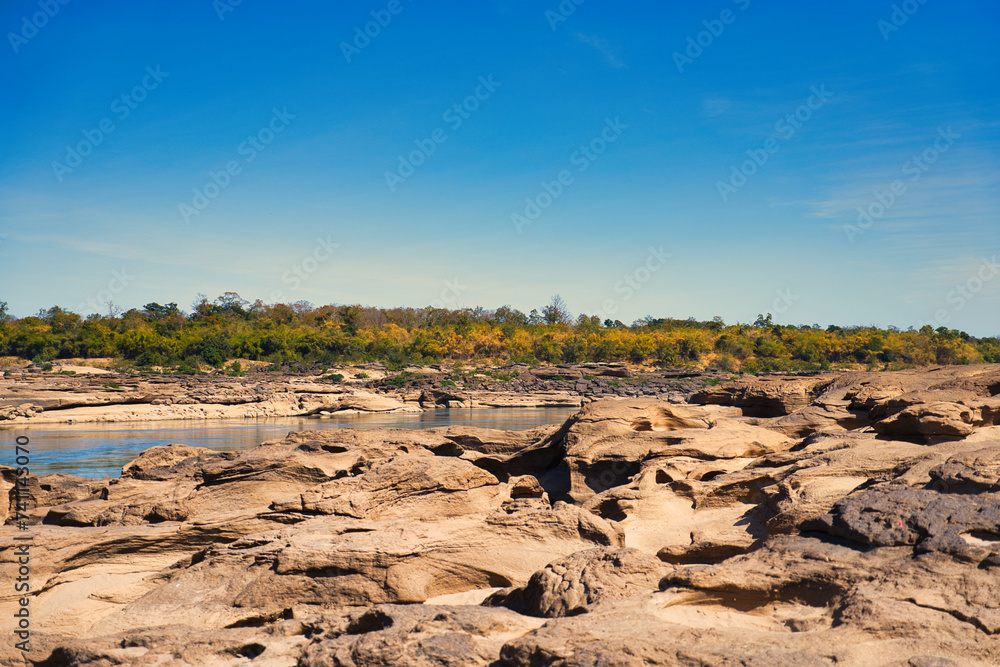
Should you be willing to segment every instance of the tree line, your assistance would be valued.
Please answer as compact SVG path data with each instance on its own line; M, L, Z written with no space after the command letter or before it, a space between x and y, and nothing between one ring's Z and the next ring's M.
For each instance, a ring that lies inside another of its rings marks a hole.
M891 369L936 364L1000 363L1000 338L977 338L960 331L925 326L919 330L855 326L775 325L770 314L758 316L754 323L727 324L720 318L705 320L644 317L629 324L582 314L573 318L559 296L541 309L524 313L507 305L499 308L379 308L356 305L269 304L246 301L232 291L210 300L200 295L187 313L174 304L148 303L143 308L82 316L56 306L24 318L9 317L6 304L0 301L0 355L42 362L73 358L117 358L126 366L197 370L204 365L221 367L234 358L264 361L278 368L370 362L382 362L391 370L411 365L456 361L542 363L612 361L750 372L866 368Z

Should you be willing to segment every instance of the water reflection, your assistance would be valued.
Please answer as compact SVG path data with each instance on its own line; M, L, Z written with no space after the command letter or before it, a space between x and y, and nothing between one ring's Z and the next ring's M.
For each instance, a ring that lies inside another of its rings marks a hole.
M39 474L60 472L88 477L119 476L121 467L148 447L178 443L224 451L252 447L263 441L283 437L290 431L333 428L369 428L387 427L419 429L461 424L487 428L522 430L545 424L560 423L578 410L574 408L513 408L509 409L441 410L432 412L368 415L321 419L292 417L255 420L152 421L144 422L19 425L0 426L0 438L8 444L3 449L10 453L9 461L0 460L0 464L13 466L14 439L21 434L30 438L31 473Z

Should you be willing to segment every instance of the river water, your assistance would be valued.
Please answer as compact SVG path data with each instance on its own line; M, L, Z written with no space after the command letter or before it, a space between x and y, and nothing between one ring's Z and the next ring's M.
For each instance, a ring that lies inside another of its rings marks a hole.
M22 435L29 438L30 471L35 474L59 472L87 477L120 476L121 467L149 447L177 443L223 451L250 448L264 441L283 437L290 431L337 428L374 428L385 427L421 429L461 424L494 429L521 430L547 424L560 423L576 412L577 408L499 408L470 410L440 410L431 412L365 415L320 419L294 417L251 420L184 420L109 423L52 424L0 426L0 442L4 443L0 464L15 467L15 438Z

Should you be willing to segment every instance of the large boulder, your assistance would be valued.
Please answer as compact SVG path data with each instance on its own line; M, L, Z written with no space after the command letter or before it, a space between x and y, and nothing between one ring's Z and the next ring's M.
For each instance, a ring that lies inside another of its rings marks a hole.
M708 387L691 395L689 399L691 403L705 405L711 404L740 407L746 416L775 417L789 414L808 405L828 387L835 376L829 374L813 377L772 377L735 380Z
M489 606L502 606L529 616L551 618L581 614L601 600L623 598L656 590L660 579L668 569L661 561L636 549L603 547L577 552L564 559L547 565L533 575L525 586L493 593L483 604Z
M905 395L887 402L889 416L873 424L874 430L884 437L899 439L918 439L928 442L935 442L941 439L960 439L969 436L975 429L1000 424L1000 398L960 398L956 401L935 400L933 395L916 397Z

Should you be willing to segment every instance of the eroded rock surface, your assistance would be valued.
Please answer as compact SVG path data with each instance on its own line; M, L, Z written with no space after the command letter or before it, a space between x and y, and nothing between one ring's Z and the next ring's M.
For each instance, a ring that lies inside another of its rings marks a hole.
M1 543L7 568L15 559L13 536L31 534L31 646L27 652L0 645L0 663L33 665L525 665L871 665L899 667L1000 664L1000 430L997 418L1000 368L971 366L883 373L822 374L816 377L744 379L693 394L691 405L652 396L597 400L563 423L519 433L456 426L419 431L396 429L302 431L248 450L222 453L181 444L152 448L124 467L121 478L87 479L63 475L30 476L24 486L35 498L27 509L8 504ZM17 597L0 590L0 632L12 636ZM18 472L0 468L11 503ZM616 367L606 367L597 377L629 379ZM557 369L548 381L559 382L571 369Z

